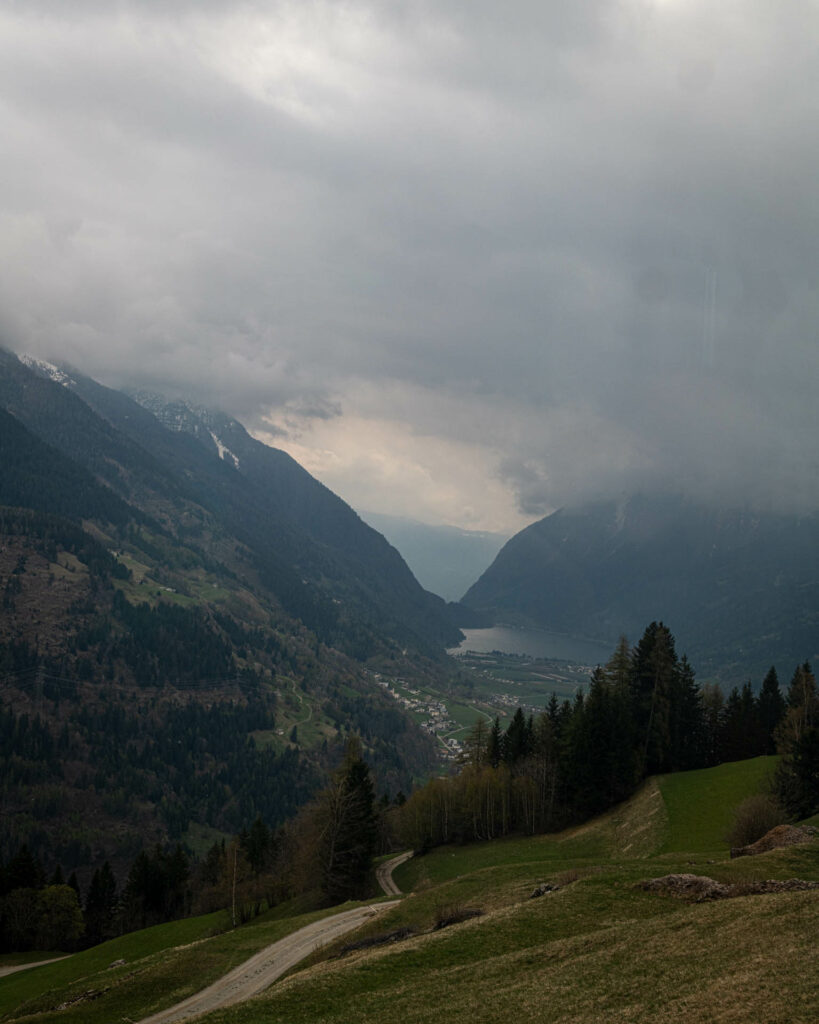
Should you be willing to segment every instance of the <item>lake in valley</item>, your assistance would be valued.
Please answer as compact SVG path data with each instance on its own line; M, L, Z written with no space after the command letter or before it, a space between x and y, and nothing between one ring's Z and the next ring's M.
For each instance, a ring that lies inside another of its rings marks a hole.
M549 631L498 625L482 629L461 629L466 637L458 647L450 649L449 653L457 655L468 652L485 653L500 651L507 654L524 655L532 658L562 660L593 666L606 663L612 654L615 646L588 640L574 638Z

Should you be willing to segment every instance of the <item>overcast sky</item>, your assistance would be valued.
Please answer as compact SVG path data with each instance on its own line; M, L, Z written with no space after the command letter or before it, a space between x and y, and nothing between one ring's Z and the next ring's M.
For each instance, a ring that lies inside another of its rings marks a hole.
M0 340L13 349L66 360L109 384L169 387L223 408L290 453L355 507L508 533L563 504L648 486L676 486L716 500L807 507L819 504L819 4L814 0L511 0L245 3L216 0L0 0Z

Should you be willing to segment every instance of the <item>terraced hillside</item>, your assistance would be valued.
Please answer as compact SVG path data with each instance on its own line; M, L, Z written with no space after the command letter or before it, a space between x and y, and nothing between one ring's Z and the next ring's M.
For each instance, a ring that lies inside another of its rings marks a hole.
M819 924L819 891L782 892L694 902L637 887L640 881L674 872L703 875L747 889L758 879L819 879L819 841L732 861L723 835L734 805L763 786L774 759L759 759L650 780L632 800L585 825L561 834L437 850L408 862L396 872L396 881L409 895L369 926L369 933L404 934L404 939L344 953L349 937L328 948L255 1000L199 1018L209 1024L330 1021L347 1022L507 1021L512 1014L548 1021L814 1021L819 968L812 951ZM154 939L155 950L123 954L117 944L136 941L130 936L97 950L0 981L0 1020L38 1022L136 1020L189 994L299 922L292 915L303 905L224 935L157 952L169 939ZM111 970L99 969L120 954L129 962ZM435 925L458 917L464 920L444 928Z

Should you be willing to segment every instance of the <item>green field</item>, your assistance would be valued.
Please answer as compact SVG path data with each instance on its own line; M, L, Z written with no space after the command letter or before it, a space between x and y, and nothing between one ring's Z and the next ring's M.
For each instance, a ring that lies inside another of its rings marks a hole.
M208 1024L303 1024L318 1022L398 1024L447 1021L505 1022L514 1014L524 1019L593 1023L600 1021L785 1022L815 1022L819 967L813 948L819 929L819 891L746 896L695 905L636 887L640 880L673 872L704 874L724 882L791 877L819 880L819 840L752 858L729 859L724 833L734 805L763 787L775 758L759 759L649 780L631 800L585 825L559 834L437 849L402 866L394 876L408 897L357 934L409 927L417 934L401 942L338 956L350 936L319 952L256 1000L200 1018ZM1 1020L111 1022L134 1020L199 988L257 949L310 918L283 916L305 908L293 907L237 930L184 947L206 931L204 920L165 927L189 929L185 935L153 929L0 982ZM61 1011L50 1010L73 993L109 986L99 999ZM480 908L482 915L435 932L435 921L462 908ZM25 986L27 1003L15 1017L12 986ZM558 890L530 900L529 896L542 881L559 884ZM100 969L124 953L129 942L128 965L109 971Z
M457 655L458 666L468 672L476 699L487 700L500 693L505 694L518 703L544 709L553 691L559 699L571 699L580 687L587 689L590 675L589 667L565 661L534 659L517 655L510 655L496 652L491 654L466 653Z
M662 848L663 852L682 850L696 852L726 849L725 836L732 822L732 810L747 796L766 789L777 759L770 757L759 757L751 760L724 764L714 768L661 777L659 784L669 817L668 835Z

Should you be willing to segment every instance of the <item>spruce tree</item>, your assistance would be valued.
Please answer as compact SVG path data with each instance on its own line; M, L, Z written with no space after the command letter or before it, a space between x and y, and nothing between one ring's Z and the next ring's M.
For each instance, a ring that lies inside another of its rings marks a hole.
M696 683L694 671L684 654L672 679L671 692L671 730L670 765L672 771L682 771L701 766L704 762L705 734L704 716L701 693Z
M806 662L797 668L789 686L787 697L787 710L776 731L777 750L781 755L775 778L776 789L781 802L797 818L808 817L819 811L819 695L810 665Z
M632 659L631 682L632 702L637 744L642 764L642 775L670 771L671 723L671 700L678 670L678 663L673 636L663 623L654 621L648 626L633 653Z
M522 710L518 706L503 739L503 759L505 763L511 766L527 757L531 751L531 721L527 722Z
M116 882L107 860L101 869L95 870L89 887L85 905L85 927L86 939L89 945L95 945L114 936L116 932L116 913L117 909Z
M368 766L362 757L360 741L355 737L350 737L344 760L332 783L319 799L318 809L321 832L319 853L322 877L322 888L330 903L338 903L349 899L365 897L368 893L372 861L377 846L377 821L374 803L374 792Z
M703 745L703 762L706 767L718 765L722 758L722 727L725 703L724 695L719 684L705 683L702 689L703 725L704 734Z
M781 692L775 667L771 666L762 684L758 700L758 709L763 748L763 753L772 754L776 752L775 732L785 712L785 702Z

